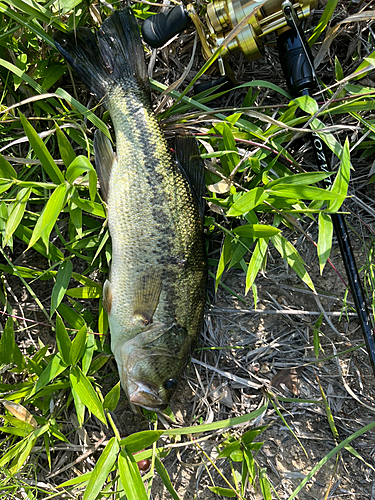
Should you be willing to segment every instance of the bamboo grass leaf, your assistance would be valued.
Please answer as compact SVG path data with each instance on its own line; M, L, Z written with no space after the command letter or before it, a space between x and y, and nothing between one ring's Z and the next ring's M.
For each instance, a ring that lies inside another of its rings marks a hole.
M18 192L14 203L7 221L5 229L5 233L3 241L3 246L7 245L8 242L17 228L21 221L23 217L29 197L31 193L31 188L21 188Z
M60 185L54 190L38 219L29 242L28 249L30 248L41 238L47 250L49 249L49 237L55 223L65 204L67 191L68 186L65 183Z
M264 224L246 224L235 228L232 232L236 235L241 237L256 238L265 238L281 233L280 229L276 228L276 227Z
M253 189L246 193L237 200L231 207L227 213L228 216L235 216L243 214L252 210L257 206L267 199L268 195L262 187L258 187Z
M21 122L23 126L24 130L35 153L38 158L41 162L43 167L47 174L50 178L55 184L60 184L64 182L64 177L59 168L56 164L52 157L47 148L36 132L35 130L22 113L20 113Z
M56 317L56 340L59 351L61 355L62 360L66 365L70 365L70 358L72 343L67 332L64 324L60 316L58 314Z
M85 107L85 106L75 99L66 91L60 88L58 88L55 93L63 99L65 100L73 107L82 114L90 121L92 122L94 126L98 128L111 140L111 136L107 126L106 127L105 123L90 110Z
M312 281L305 267L305 263L293 245L285 238L280 234L270 237L273 244L277 250L283 258L302 280L305 283L315 292L315 289Z
M87 328L85 324L77 333L72 343L70 357L70 361L72 365L75 365L82 357L84 353L86 344L87 336Z
M266 258L267 251L268 245L268 238L260 238L257 242L253 251L251 259L248 266L246 277L246 283L245 296L252 286L258 273L264 262Z
M57 126L56 131L56 135L58 142L59 149L61 157L66 168L68 168L71 163L76 159L76 155L68 139L62 130Z
M160 436L164 433L164 431L150 430L142 431L131 435L120 441L120 446L125 446L127 451L130 453L136 453L151 445L158 440Z
M127 500L148 500L144 484L141 477L137 464L132 455L127 452L126 449L123 449L120 454L118 460L118 464L121 482L125 492Z
M103 406L98 396L92 386L88 378L86 377L78 366L76 366L71 369L70 376L71 383L74 388L75 393L78 395L79 399L87 408L90 412L94 415L105 425L107 425L107 423L104 411Z
M224 242L222 248L220 257L216 274L215 283L215 290L217 290L219 284L226 265L231 259L233 253L231 243L232 238L228 233L225 237Z
M9 162L0 154L0 178L3 179L8 179L10 180L17 179L17 174L16 172Z
M321 275L328 259L331 251L332 246L333 228L331 217L327 214L323 212L319 212L318 220L319 228L319 233L317 247L317 251L319 260L320 270Z
M342 204L344 199L347 195L348 188L350 177L350 170L351 166L350 159L350 154L348 138L346 138L343 149L343 152L340 165L339 170L333 184L331 188L331 192L337 194L338 198L335 200L328 203L328 208L329 212L333 213L338 211Z
M333 14L339 0L330 0L326 5L322 15L318 24L315 28L311 36L308 41L309 45L312 46L326 28L328 24L332 18Z
M71 260L66 260L60 264L59 269L56 276L56 280L54 286L52 290L51 301L51 307L50 316L52 317L55 311L61 302L64 296L69 284L72 274L73 266Z
M109 474L117 458L119 447L116 437L112 437L103 451L100 456L91 475L83 496L83 500L95 500L99 494L106 481Z
M163 464L157 456L155 456L155 468L163 482L164 485L174 500L181 500L172 484L171 480L166 469Z
M64 362L62 358L61 353L56 353L52 358L40 376L30 395L31 396L38 391L44 387L48 384L61 373L67 368L68 364Z
M104 408L110 411L114 411L118 403L120 396L120 380L105 396L103 404Z

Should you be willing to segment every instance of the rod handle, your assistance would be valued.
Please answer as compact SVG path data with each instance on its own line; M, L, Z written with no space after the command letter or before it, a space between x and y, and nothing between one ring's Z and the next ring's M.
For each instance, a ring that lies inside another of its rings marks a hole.
M190 22L190 18L184 6L182 5L178 5L172 8L155 15L151 16L144 21L142 28L142 34L145 41L153 48L157 48L161 47L174 36L187 28Z

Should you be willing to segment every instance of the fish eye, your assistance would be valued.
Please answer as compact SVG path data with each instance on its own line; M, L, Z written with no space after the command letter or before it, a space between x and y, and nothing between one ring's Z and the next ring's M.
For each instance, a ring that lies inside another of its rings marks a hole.
M177 379L172 378L170 379L166 379L168 380L164 381L163 385L166 390L173 390L177 387L178 381Z

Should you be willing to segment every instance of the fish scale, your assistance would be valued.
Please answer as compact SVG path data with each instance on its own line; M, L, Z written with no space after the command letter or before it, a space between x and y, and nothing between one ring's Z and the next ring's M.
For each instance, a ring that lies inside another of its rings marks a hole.
M116 136L116 156L109 140L101 131L96 131L94 140L95 162L102 191L108 206L108 223L112 244L111 273L103 288L103 303L108 314L111 338L111 348L117 363L121 381L131 403L157 411L166 407L176 387L177 380L186 363L191 347L201 328L205 300L206 268L203 235L203 218L199 199L203 195L204 185L203 170L196 141L190 137L176 137L176 152L182 168L173 160L155 114L152 110L149 83L137 24L130 8L115 12L106 19L96 35L84 28L79 28L73 33L58 34L55 38L56 46L72 66L80 77L104 104L109 111ZM199 184L196 193L189 186Z

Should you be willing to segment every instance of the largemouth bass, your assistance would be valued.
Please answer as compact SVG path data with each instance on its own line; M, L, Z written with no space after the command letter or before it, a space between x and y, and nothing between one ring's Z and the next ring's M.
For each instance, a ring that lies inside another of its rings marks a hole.
M201 328L205 299L206 272L201 202L204 191L204 174L195 138L181 137L176 139L176 153L180 166L172 157L151 105L151 93L138 26L130 8L115 12L105 20L95 35L88 28L79 28L69 33L56 33L55 45L86 85L109 110L116 136L116 155L112 149L111 142L102 132L96 131L94 139L95 161L102 193L108 207L108 224L112 242L111 273L103 288L103 303L108 314L111 338L111 348L116 360L122 385L131 403L156 411L164 409L176 387L181 370L186 366L191 347Z

